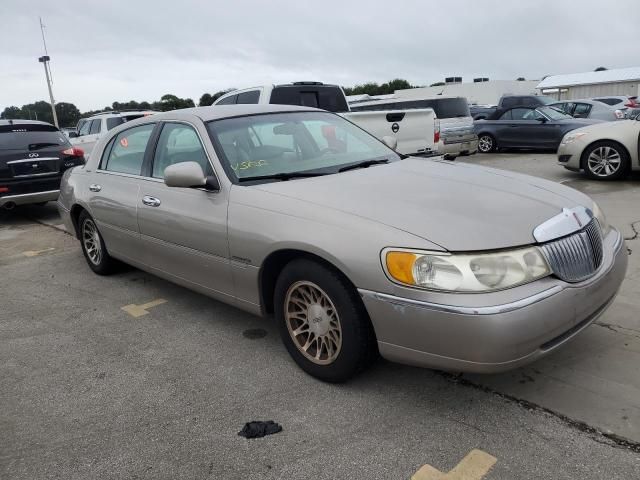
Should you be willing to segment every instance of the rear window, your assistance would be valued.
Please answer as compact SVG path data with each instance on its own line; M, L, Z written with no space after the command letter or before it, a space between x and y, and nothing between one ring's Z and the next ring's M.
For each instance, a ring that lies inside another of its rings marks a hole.
M133 114L129 115L125 115L118 117L112 117L106 119L107 123L107 130L110 130L122 124L132 120L146 116L145 114Z
M403 100L365 105L356 105L351 107L351 111L368 111L391 110L419 109L426 108L432 108L439 119L466 117L471 116L468 104L466 98L458 98L427 99L417 100Z
M43 148L59 146L71 146L66 136L55 127L51 125L27 124L16 124L10 125L0 125L0 150L23 150L34 151Z
M278 86L273 89L269 104L293 105L304 106L323 109L332 112L345 112L349 110L343 91L337 86L320 86L298 85L290 86Z
M594 100L612 106L622 102L622 100L615 98L594 98Z

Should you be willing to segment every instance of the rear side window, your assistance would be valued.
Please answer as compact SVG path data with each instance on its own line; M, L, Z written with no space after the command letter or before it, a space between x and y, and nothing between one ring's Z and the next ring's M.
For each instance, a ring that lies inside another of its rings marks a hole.
M231 95L231 96L224 98L217 103L216 105L224 105L235 104L237 99L238 95Z
M115 138L108 156L106 164L103 168L108 171L136 175L140 175L146 148L155 124L148 124L128 129L119 133Z
M256 90L245 92L237 94L237 104L258 104L260 95L260 91Z
M124 123L124 120L120 117L112 117L106 119L107 125L107 130L110 130Z
M90 121L85 121L82 125L79 131L79 136L83 136L89 134L90 126L91 128L92 122Z
M344 94L340 87L334 86L284 85L286 86L278 86L273 89L269 104L292 105L304 106L323 109L332 112L345 112L349 110Z
M499 120L512 120L512 112L513 111L509 110L505 112L500 116Z
M101 129L101 119L96 119L91 122L91 125L90 129L89 134L96 134L100 133Z
M15 123L12 125L4 125L0 126L0 150L13 150L36 151L44 148L60 146L69 146L70 144L66 136L55 127L51 125L31 124L23 124Z

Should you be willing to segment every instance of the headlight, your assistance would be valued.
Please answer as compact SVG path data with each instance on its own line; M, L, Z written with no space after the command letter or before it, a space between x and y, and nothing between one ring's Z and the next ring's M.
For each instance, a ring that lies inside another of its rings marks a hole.
M574 133L570 133L564 136L562 140L560 145L564 146L567 145L584 136L588 134L585 132L576 132Z
M600 226L603 235L606 235L610 228L608 223L604 214L597 204L594 201L592 211L594 216L597 220Z
M383 264L388 275L393 281L409 286L433 290L463 292L484 292L505 289L533 281L551 274L550 268L538 248L528 247L505 251L486 253L461 254L429 253L408 250L390 249L383 251Z

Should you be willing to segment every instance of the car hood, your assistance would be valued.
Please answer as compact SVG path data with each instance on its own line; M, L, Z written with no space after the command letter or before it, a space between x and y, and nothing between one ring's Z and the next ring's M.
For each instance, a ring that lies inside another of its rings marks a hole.
M491 250L535 243L533 232L536 226L561 212L563 207L570 208L581 204L591 209L590 199L579 192L555 183L524 175L449 161L418 158L408 158L402 161L331 175L264 184L248 187L291 198L291 208L295 210L297 202L308 202L324 208L330 208L338 214L351 214L408 232L436 244L449 251Z

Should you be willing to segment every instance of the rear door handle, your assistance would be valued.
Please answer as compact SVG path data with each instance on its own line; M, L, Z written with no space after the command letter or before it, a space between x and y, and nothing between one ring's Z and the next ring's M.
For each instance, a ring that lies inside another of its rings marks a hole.
M144 195L142 199L142 203L148 206L156 207L160 206L161 202L159 199L148 195Z
M102 187L100 185L96 184L92 184L89 186L89 190L93 192L97 192L101 191Z

